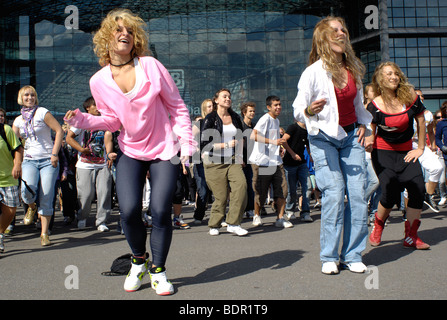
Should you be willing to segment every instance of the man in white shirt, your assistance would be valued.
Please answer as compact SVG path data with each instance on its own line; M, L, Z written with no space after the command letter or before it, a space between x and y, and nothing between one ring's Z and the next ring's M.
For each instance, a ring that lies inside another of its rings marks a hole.
M437 149L435 138L435 124L432 112L426 109L424 112L427 134L429 145L426 144L423 155L418 158L423 170L426 183L426 190L424 204L430 208L433 212L439 212L439 209L434 200L434 194L440 180L443 169L442 164L436 153ZM415 150L418 146L418 140L416 122L414 122L414 129L415 133L413 137L413 147ZM424 96L421 90L418 89L414 91L419 95L419 97L422 103L424 102ZM407 198L405 202L409 201Z
M90 213L91 209L91 204L94 199L96 193L97 204L96 227L100 232L109 231L106 223L111 211L111 201L112 177L108 163L109 162L108 154L113 151L113 141L111 132L102 130L94 131L84 130L73 127L67 132L66 142L79 152L76 167L76 176L78 196L80 204L80 208L77 215L78 223L78 228L82 229L86 227L86 220ZM98 116L100 115L93 98L88 98L84 103L84 109L89 113ZM75 139L78 135L80 143Z
M268 96L266 101L268 112L260 118L252 132L251 139L255 140L253 150L249 157L249 161L252 165L253 173L253 189L255 193L255 200L253 221L253 225L258 226L262 224L260 216L260 211L266 199L271 184L277 210L277 219L274 226L288 228L293 226L289 221L284 220L285 202L288 192L287 183L280 153L280 147L285 141L280 135L280 127L278 117L282 111L280 98L276 96Z

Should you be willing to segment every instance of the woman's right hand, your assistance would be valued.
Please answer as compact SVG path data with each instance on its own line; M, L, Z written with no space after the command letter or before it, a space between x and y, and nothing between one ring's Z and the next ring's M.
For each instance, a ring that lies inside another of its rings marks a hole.
M308 107L308 111L309 111L315 115L319 113L323 110L324 107L327 102L328 101L324 98L317 100L312 102L310 106Z
M64 117L64 120L69 120L74 117L77 113L77 111L75 110L71 110L67 111L67 112Z
M370 135L370 136L364 138L364 143L365 151L371 153L373 149L374 140L374 136Z

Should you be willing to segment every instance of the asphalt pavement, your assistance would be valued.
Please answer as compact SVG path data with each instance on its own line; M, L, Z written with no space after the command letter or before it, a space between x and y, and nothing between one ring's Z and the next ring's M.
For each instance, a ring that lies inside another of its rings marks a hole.
M167 264L167 275L175 287L175 293L170 296L157 296L151 287L148 276L144 278L142 287L136 292L128 293L123 290L124 276L103 276L101 272L109 270L114 259L130 251L124 236L116 231L119 216L118 209L114 208L109 225L111 232L98 232L94 226L95 208L88 220L86 230L78 230L74 224L67 226L63 224L61 211L57 210L54 226L50 237L52 245L46 248L40 245L39 231L33 226L23 226L23 210L19 208L14 233L5 240L6 251L0 255L0 300L127 300L176 301L173 313L206 312L194 307L205 301L233 303L239 308L238 301L253 301L262 306L263 301L333 300L443 300L447 298L446 273L444 268L447 264L447 208L442 208L438 214L426 209L423 213L419 236L431 246L431 250L421 251L404 248L402 244L404 225L400 211L393 211L383 234L383 245L374 248L368 244L362 259L369 269L366 274L355 274L347 270L331 276L322 274L319 258L320 210L313 209L311 213L314 222L303 222L298 219L292 220L294 228L280 229L274 226L275 216L268 207L263 226L253 227L250 219L244 219L242 226L250 231L246 237L239 237L229 233L222 227L220 236L209 236L206 222L198 226L192 224L193 206L183 206L184 221L191 224L191 228L186 230L175 230ZM251 312L263 313L262 308L251 305ZM223 306L218 310L221 314L225 312Z

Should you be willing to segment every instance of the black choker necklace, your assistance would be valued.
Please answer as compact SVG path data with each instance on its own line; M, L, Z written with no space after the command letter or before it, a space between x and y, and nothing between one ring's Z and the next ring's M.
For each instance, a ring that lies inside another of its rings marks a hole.
M126 65L131 62L134 58L131 58L130 60L125 63L117 65L113 64L110 62L110 65L116 67L121 67L125 65Z

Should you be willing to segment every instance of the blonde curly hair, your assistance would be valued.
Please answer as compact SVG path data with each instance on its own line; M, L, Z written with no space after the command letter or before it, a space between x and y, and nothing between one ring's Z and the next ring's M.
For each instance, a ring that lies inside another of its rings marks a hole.
M384 78L383 73L383 68L387 66L391 66L397 73L399 77L399 82L398 86L396 90L396 95L399 101L403 103L408 106L412 104L416 96L413 85L409 83L408 79L397 64L391 61L387 61L381 63L377 66L373 75L371 83L374 91L376 95L380 95L383 99L387 98L382 95L382 90Z
M356 80L356 83L359 88L363 87L362 80L366 70L365 66L358 57L357 58L350 42L350 37L344 19L340 17L328 16L318 22L314 28L311 51L309 55L309 66L321 58L323 60L324 68L332 74L335 79L340 79L341 77L342 67L337 62L335 54L331 48L330 41L334 32L333 28L329 25L331 21L338 21L343 27L346 33L346 39L344 59L347 68L353 75Z
M95 54L99 57L99 64L102 66L109 64L111 60L110 56L111 44L113 34L117 29L118 21L122 20L124 25L128 28L132 30L134 39L134 47L131 53L133 57L149 55L150 51L148 47L148 36L144 28L146 24L140 17L132 13L131 10L119 8L109 12L102 22L99 30L94 34L93 41Z

